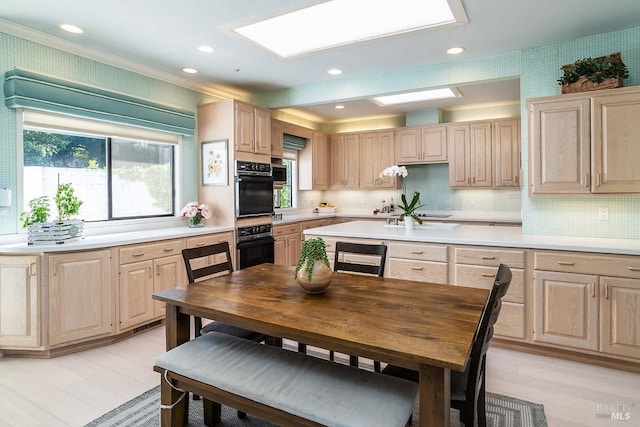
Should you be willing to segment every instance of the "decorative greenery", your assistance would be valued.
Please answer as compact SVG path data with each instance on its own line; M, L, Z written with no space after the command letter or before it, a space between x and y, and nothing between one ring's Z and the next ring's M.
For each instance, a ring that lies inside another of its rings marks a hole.
M80 207L83 203L74 194L74 190L69 183L64 184L59 184L55 197L55 202L58 212L58 218L62 221L70 219L73 216L78 214Z
M47 222L50 212L49 200L47 196L43 196L30 200L28 203L29 210L21 212L18 219L20 220L23 228L27 228L30 224L37 223L43 223Z
M324 241L321 237L316 237L304 241L301 249L300 258L296 266L295 277L297 279L299 270L305 265L305 269L308 279L311 279L313 270L314 262L317 260L322 260L329 268L330 266L326 251L326 245Z
M418 224L422 224L422 219L417 216L415 212L419 209L425 205L419 203L420 193L416 191L413 195L411 203L407 203L406 197L404 193L401 196L401 204L397 206L403 211L399 218L400 220L404 220L405 216L409 216L418 222Z
M629 75L626 65L620 60L616 60L620 55L612 55L596 58L587 58L577 61L573 64L566 65L562 67L563 73L562 77L557 81L561 84L564 84L576 82L581 76L585 76L590 81L596 83L600 83L608 78L618 78L627 79Z

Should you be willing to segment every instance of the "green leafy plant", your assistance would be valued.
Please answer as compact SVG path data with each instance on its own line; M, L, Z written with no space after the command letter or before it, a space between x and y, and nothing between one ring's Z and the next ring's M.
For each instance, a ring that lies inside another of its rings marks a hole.
M629 75L626 65L621 60L619 54L615 54L597 58L585 58L574 63L562 66L563 74L558 81L560 84L564 84L576 82L581 76L585 76L590 81L596 83L600 83L608 78L617 78L627 79Z
M314 262L317 260L322 260L329 268L330 266L326 251L326 245L324 241L321 237L316 237L304 241L301 249L300 258L296 266L295 275L296 279L300 270L305 266L305 271L309 280L311 279L313 271Z
M68 220L73 216L78 214L80 207L83 203L74 194L74 190L69 183L64 184L59 184L55 197L55 202L58 212L59 220Z
M43 196L33 199L28 202L28 211L24 211L20 213L19 218L23 228L27 228L30 224L47 222L50 212L49 200L47 196Z
M420 193L416 191L413 194L412 202L408 203L404 192L401 196L401 203L397 207L403 211L399 218L400 220L404 220L407 215L412 218L418 222L418 224L422 224L422 219L417 216L415 212L419 209L425 205L419 203Z

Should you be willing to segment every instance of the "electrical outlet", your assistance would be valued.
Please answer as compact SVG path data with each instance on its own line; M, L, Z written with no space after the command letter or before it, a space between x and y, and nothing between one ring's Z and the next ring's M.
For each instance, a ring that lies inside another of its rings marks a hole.
M2 207L0 207L0 217L4 217L8 216L8 212L9 212L8 208Z
M609 219L609 209L605 207L598 209L598 220L604 221L608 221Z

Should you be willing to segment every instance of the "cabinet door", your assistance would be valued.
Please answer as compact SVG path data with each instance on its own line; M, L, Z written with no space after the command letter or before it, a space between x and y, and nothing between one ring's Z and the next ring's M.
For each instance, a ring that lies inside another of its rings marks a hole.
M272 118L271 123L271 157L276 158L283 158L283 134L284 136L283 123L280 121Z
M287 265L287 248L286 235L281 236L275 236L274 249L274 264L279 265Z
M119 329L122 331L150 322L154 316L154 306L151 296L153 292L154 268L153 260L149 260L120 266L119 295Z
M188 280L186 276L186 270L184 265L184 261L181 255L175 255L154 260L154 269L153 292L157 292L186 284ZM165 303L159 301L153 300L153 310L154 318L160 318L165 316Z
M470 147L469 151L470 169L470 187L491 187L493 184L493 168L492 139L492 125L489 121L484 123L472 123L469 128L470 132Z
M286 260L286 265L293 266L297 264L300 254L300 238L299 233L294 233L296 234L291 234L286 236L286 253L287 251Z
M39 256L0 256L0 348L34 348L40 346L40 318L39 307L40 293L38 276Z
M112 310L111 261L110 251L105 250L57 255L53 255L48 258L49 268L49 344L53 346L74 341L79 341L113 334Z
M597 276L580 274L554 272L535 270L534 275L534 340L572 347L593 350L598 350Z
M364 133L360 135L360 157L359 161L360 169L360 188L396 188L396 177L388 177L378 178L384 168L391 166L394 162L395 149L394 144L394 133L390 131L385 132L376 132Z
M354 189L359 188L359 161L360 157L359 134L347 134L344 141L343 148L343 152L344 162L343 160L344 170L343 175L345 179L345 188Z
M254 149L255 126L254 123L254 107L245 103L237 102L235 104L235 149L238 151L253 153Z
M271 154L271 118L269 110L261 108L254 108L254 148L254 152L258 154Z
M470 150L470 128L468 124L463 125L450 125L447 130L447 142L449 153L449 182L451 187L469 187L471 183Z
M345 164L346 159L344 154L345 148L345 135L331 135L331 189L341 189L345 187L346 181L344 176Z
M495 153L494 174L496 187L519 187L520 183L520 120L514 119L515 120L499 121L495 122L493 132Z
M590 193L590 104L589 99L570 99L536 103L529 105L530 180L530 193L535 194Z
M397 131L395 138L395 161L399 164L407 164L420 163L422 152L421 136L419 128L406 128Z
M329 172L328 165L330 164L329 160L330 156L328 138L326 134L314 132L312 138L312 190L325 190L329 188Z
M640 280L609 277L600 277L601 293L601 352L640 359Z
M640 193L640 146L638 140L640 133L640 96L636 93L623 94L598 96L594 97L592 105L593 133L592 148L593 152L592 165L593 178L591 184L592 191L596 193Z
M444 124L440 126L430 126L421 128L422 153L421 157L422 163L441 163L446 162L448 158L447 149L447 128Z

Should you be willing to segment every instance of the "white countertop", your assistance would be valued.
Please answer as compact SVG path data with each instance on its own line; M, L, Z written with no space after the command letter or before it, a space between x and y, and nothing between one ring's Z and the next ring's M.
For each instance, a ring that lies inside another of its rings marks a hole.
M231 231L235 229L230 226L208 226L197 228L190 228L185 226L156 229L116 233L88 236L76 241L59 244L37 245L29 245L25 242L2 245L0 245L0 254L25 254L51 252L59 252L98 249L108 247L178 238L189 237ZM26 234L24 237L26 241Z
M640 240L584 237L555 236L523 234L520 227L503 226L462 225L453 229L422 229L416 225L416 229L409 231L402 226L390 227L382 223L373 223L369 221L355 221L351 222L304 230L304 235L318 235L336 237L361 238L418 242L505 247L542 249L636 255L640 255Z

